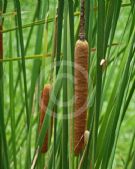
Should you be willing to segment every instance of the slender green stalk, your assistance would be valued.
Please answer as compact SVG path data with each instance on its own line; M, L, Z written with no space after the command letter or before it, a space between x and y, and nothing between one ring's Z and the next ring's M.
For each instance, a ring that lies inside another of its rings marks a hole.
M70 42L71 46L71 59L73 63L74 61L74 17L73 4L73 0L68 0L69 15L69 19L70 31L70 40L71 44Z
M4 0L3 9L3 13L6 13L7 5L7 0Z
M131 169L134 169L135 165L135 151L133 154L133 158L132 162Z
M16 141L15 126L15 115L14 111L15 113L14 109L15 111L14 106L14 95L13 84L14 86L13 81L14 81L13 76L13 64L11 61L9 64L9 87L10 103L10 111L11 121L11 125L12 137L11 135L12 141L13 157L14 164L14 168L16 169L17 167L16 151ZM11 35L10 33L9 42L10 46L9 51L10 54L12 54L12 44Z
M62 169L68 169L68 164L69 166L68 161L68 106L67 102L68 104L67 95L67 64L68 66L67 59L67 23L68 9L67 5L68 5L66 1L65 0L64 13L64 47L63 45L64 49L63 64L63 117L62 134Z
M89 30L89 26L90 18L89 20L90 16L90 1L86 1L85 6L85 12L86 10L85 15L85 22L88 24L85 24L85 35L88 42L88 36L89 32L88 34Z
M0 154L1 159L0 160L1 164L0 165L4 166L5 169L9 169L9 164L7 144L6 134L5 130L4 117L4 93L3 91L4 87L3 85L4 81L3 74L4 76L3 67L3 63L0 63L0 85L1 83L0 88L0 137L1 145L0 150L1 148L0 152L1 156ZM0 59L3 59L3 36L1 32L0 35ZM2 30L2 15L1 17L2 11L2 0L0 0L0 12L1 10L0 19L0 30Z
M35 21L37 17L39 8L40 8L40 2L41 4L40 0L38 1L37 2L36 8L33 19L33 23L30 28L30 29L27 40L25 47L25 53L26 55L27 51L30 41L34 27L34 23L37 21Z
M71 76L71 80L67 82L68 87L67 90L70 91L67 98L69 100L71 100L74 96L73 97L74 93L73 91L74 89L74 57L74 48L75 38L74 34L75 30L74 21L75 20L74 15L74 5L73 0L68 0L69 17L69 24L67 34L70 34L70 36L67 36L68 46L67 44L67 48L68 54L67 52L68 58L67 56L67 61L71 62L71 64L67 71L69 76L70 74ZM68 124L69 128L68 126L69 142L68 146L69 158L69 168L74 168L74 148L73 150L74 145L71 143L74 142L74 133L73 122L74 118L70 118L73 117L73 100L72 103L68 104L68 115L69 113L68 118L69 116ZM72 148L71 146L72 144Z
M131 154L132 152L135 139L135 133L134 131L133 135L130 146L128 154L124 168L125 169L127 169L130 161Z
M23 37L22 26L21 15L21 11L20 4L19 0L15 0L15 4L17 11L17 18L19 31L20 41L21 52L22 62L23 76L24 84L25 100L26 113L27 121L27 126L29 129L30 122L30 118L28 108L28 101L27 97L28 99L27 88L27 83L26 72L25 59L24 42Z
M63 16L64 7L64 3L63 0L58 0L58 4L57 13L58 14L57 21L57 35L56 40L57 44L56 55L56 77L59 71L59 67L61 58L60 57L61 52L62 32ZM54 127L54 139L57 137L56 131L57 129L57 105L55 105L55 112ZM55 158L56 154L55 151L54 152L54 158L53 165L54 169L56 168L55 163ZM54 140L54 149L55 150L56 145ZM59 101L59 97L58 95L58 99Z
M51 56L51 53L49 53L45 55L41 54L37 55L39 54L36 55L30 56L25 56L25 60L38 59L49 57ZM1 62L9 62L12 61L10 62L15 61L19 61L22 59L18 56L19 57L14 57L10 56L10 57L2 60L1 58L0 61ZM62 55L62 54L61 53L61 55Z
M102 67L100 66L100 62L103 57L104 59L104 25L105 9L105 2L99 0L98 3L98 24L97 41L97 61L96 68L97 66L96 75L96 100L95 115L94 126L94 130L95 134L94 135L94 147L93 147L95 151L94 152L94 162L95 160L96 153L97 141L98 127L99 123L100 109L101 95L102 79Z
M60 56L61 50L61 45L62 39L61 41L62 37L62 30L63 18L64 4L63 0L59 0L58 9L58 30L57 34L58 38L57 36L57 42L59 42L57 46L56 62L57 63L58 63L57 67L56 68L56 75L58 73L59 69Z

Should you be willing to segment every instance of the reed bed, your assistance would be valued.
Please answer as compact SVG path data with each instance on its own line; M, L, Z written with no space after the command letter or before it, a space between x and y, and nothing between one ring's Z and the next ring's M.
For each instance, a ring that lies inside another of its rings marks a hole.
M0 0L0 168L3 169L45 169L127 169L134 169L135 163L135 113L134 115L135 86L135 2L115 0L105 1L96 0L90 1L80 0L51 0L25 1L16 0L12 1Z

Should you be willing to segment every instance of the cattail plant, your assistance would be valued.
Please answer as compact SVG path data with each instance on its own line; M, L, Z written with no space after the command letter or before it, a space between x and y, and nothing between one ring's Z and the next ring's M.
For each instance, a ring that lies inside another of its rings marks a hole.
M48 104L49 100L49 98L51 90L51 86L50 84L46 84L44 87L44 88L41 95L40 108L40 119L39 126L39 130L40 132L43 122L43 121L45 117ZM49 132L49 130L47 130L47 132L45 136L43 145L41 151L42 153L46 153L48 149ZM52 114L51 117L51 127L52 129L52 122L53 118L52 120ZM51 129L50 131L51 134Z
M85 24L84 11L84 0L81 0L81 6L80 23L80 27L79 40L77 40L75 47L75 69L74 73L75 79L75 101L74 125L74 151L75 155L79 155L79 154L82 150L84 146L84 134L86 126L87 110L87 102L88 84L88 53L89 49L87 41L85 39L84 22Z

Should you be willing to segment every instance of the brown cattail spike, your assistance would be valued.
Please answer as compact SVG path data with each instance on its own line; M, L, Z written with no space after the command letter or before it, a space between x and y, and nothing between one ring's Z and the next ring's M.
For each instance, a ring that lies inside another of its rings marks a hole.
M39 131L40 131L42 127L43 122L46 112L49 100L49 96L51 91L51 86L50 84L46 84L44 87L43 91L42 92L40 104L40 116ZM49 134L47 129L47 132L45 136L44 142L41 150L42 153L46 153L48 149L48 136ZM52 124L52 120L51 118L51 122Z
M75 79L75 104L74 123L74 151L75 155L79 155L79 154L82 150L84 146L84 134L86 126L87 108L87 102L88 84L88 53L89 49L87 41L78 40L76 43L75 48L75 73L74 71Z

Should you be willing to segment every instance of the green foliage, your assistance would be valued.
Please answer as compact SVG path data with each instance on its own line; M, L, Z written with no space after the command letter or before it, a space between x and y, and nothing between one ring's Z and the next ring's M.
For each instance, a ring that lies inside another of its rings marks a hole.
M91 169L135 169L135 103L135 4L134 0L131 1L127 0L96 0L86 1L85 6L85 24L86 38L89 44L89 79L87 129L90 133L88 143L79 157L74 156L73 149L73 144L71 147L71 138L73 140L73 116L74 106L73 102L74 94L74 50L75 42L78 37L80 8L80 0L39 0L35 1L25 0L4 1L0 0L0 169L7 169L38 168L57 169ZM41 92L45 83L49 83L53 86L42 129L40 133L38 132L39 118L40 115L39 108ZM55 116L51 140L49 142L49 148L47 154L41 154L40 150L44 140L44 137L50 124L50 115L53 111ZM105 65L100 65L101 59L105 59Z

